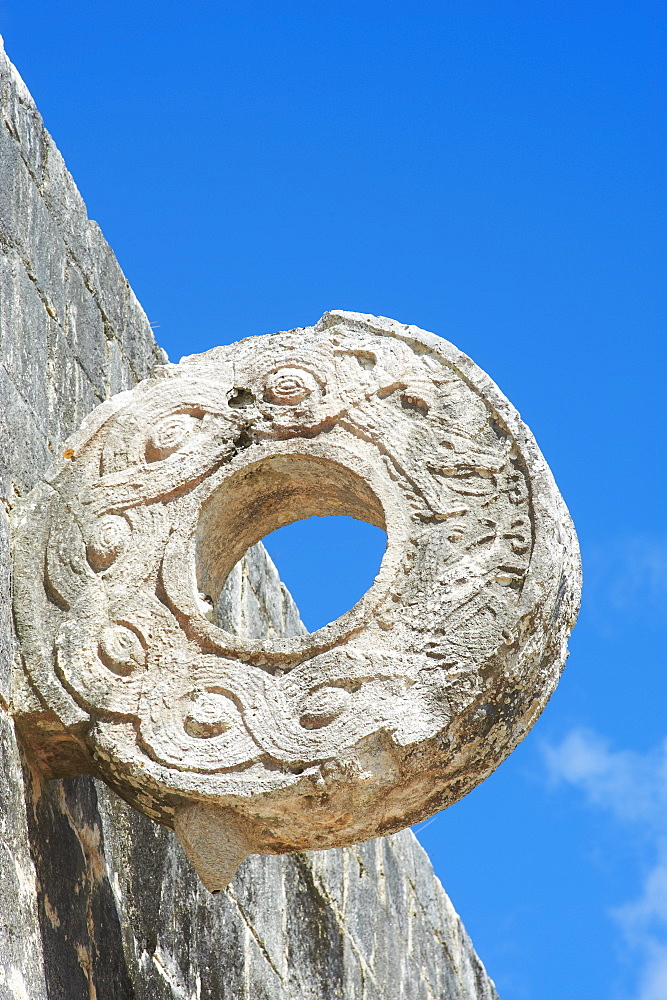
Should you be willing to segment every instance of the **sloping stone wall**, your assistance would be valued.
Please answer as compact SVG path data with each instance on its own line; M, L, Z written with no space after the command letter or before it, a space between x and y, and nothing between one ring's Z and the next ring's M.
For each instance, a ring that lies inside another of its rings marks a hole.
M335 1000L492 1000L497 996L428 860L410 831L353 849L277 857L252 857L245 862L229 889L214 898L202 888L170 831L153 824L89 776L45 782L22 753L8 712L14 645L9 598L8 515L14 498L27 492L46 470L67 436L97 402L145 377L161 357L146 318L95 223L88 220L84 204L21 79L0 50L0 486L0 1000ZM258 546L233 574L217 612L231 629L259 635L301 630L296 609L264 551Z

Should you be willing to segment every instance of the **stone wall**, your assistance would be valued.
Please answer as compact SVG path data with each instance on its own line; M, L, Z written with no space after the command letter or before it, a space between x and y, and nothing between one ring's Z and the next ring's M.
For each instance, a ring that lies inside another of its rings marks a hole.
M170 831L153 824L89 776L46 782L21 751L9 712L14 645L9 597L8 518L14 498L25 494L44 473L66 437L98 402L144 378L161 358L145 316L96 224L88 219L84 204L22 81L0 49L0 475L2 500L0 515L0 1000L243 1000L418 1000L491 1000L497 996L427 858L409 831L353 849L278 857L252 857L245 862L229 889L214 898L202 888ZM219 620L239 632L258 635L300 631L299 615L264 551L258 546L232 575L218 609Z

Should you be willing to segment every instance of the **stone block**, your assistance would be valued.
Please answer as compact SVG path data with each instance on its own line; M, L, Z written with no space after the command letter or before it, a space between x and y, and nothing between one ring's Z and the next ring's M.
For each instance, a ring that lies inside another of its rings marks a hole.
M74 355L85 372L100 398L105 397L109 379L109 356L107 350L103 318L97 303L87 288L79 271L72 263L68 262L66 272L67 293L65 313L65 335Z
M8 250L0 259L0 350L3 364L17 389L40 423L44 423L47 413L45 381L49 316L34 284L30 279L16 250Z
M314 877L339 914L344 913L347 897L347 873L350 863L350 849L345 849L308 852L307 856L313 871Z
M5 128L0 133L0 236L4 247L15 249L19 254L29 276L34 282L38 292L51 316L62 324L64 317L66 248L56 225L52 219L16 144Z
M42 476L51 463L51 457L42 422L24 400L4 366L0 364L0 449L5 467L8 471L7 498L26 494ZM35 406L44 409L42 399L34 399ZM45 383L41 391L46 395L48 388Z
M229 892L248 926L252 937L257 941L271 965L280 975L284 974L285 943L283 917L289 905L284 882L286 861L283 857L269 856L251 856L240 868L238 877Z
M412 851L412 846L409 840L410 832L406 831L381 840L382 850L381 868L384 876L383 881L384 893L386 897L388 911L393 914L403 914L407 912L411 895L410 874L410 863ZM405 857L405 867L402 861Z
M284 619L283 598L279 575L275 566L268 556L263 546L257 545L249 549L246 555L246 572L249 585L253 592L259 605L264 609L268 617L267 625L270 631L277 635L287 634L284 630L285 623Z
M11 612L11 570L9 540L9 521L6 510L0 505L0 709L9 707L11 691L12 665L15 651Z
M55 455L59 457L62 443L81 423L84 418L104 397L104 386L99 389L93 384L59 326L51 321L48 326L48 354L46 375L48 390L48 425L49 442Z
M17 144L23 159L34 178L37 185L40 181L47 153L43 139L44 131L42 119L22 79L7 57L0 38L0 112L3 125Z
M345 958L345 931L331 905L314 880L312 870L305 856L296 854L287 857L285 876L286 895L289 901L286 917L286 962L288 970L289 995L301 997L305 1000L319 1000L323 997L334 999L343 997L346 971Z
M41 137L45 153L40 182L40 192L48 212L58 229L71 257L81 265L85 264L88 271L94 266L94 253L90 252L86 236L90 224L85 205L61 154L47 130L43 127Z
M120 328L120 337L125 355L135 375L138 380L149 378L156 364L164 364L164 352L155 345L148 318L129 285L126 283L126 292L124 302L124 315L123 322Z
M280 966L276 967L254 935L248 930L246 937L246 983L245 996L250 1000L274 1000L285 996L284 983L279 971Z
M380 914L384 914L384 907L378 907L378 885L376 875L371 868L367 868L363 863L357 849L351 848L346 851L345 879L346 895L343 914L346 931L354 943L355 950L364 966L374 969L377 943L377 924Z
M0 837L0 891L2 902L0 909L0 1000L16 1000L23 997L32 1000L50 1000L53 995L47 992L42 955L42 945L37 912L37 889L34 866L30 853L27 830L26 805L23 795L23 779L20 753L11 720L0 706Z
M107 367L108 379L106 390L107 397L131 388L136 384L136 378L133 371L125 359L119 341L114 337L104 339L107 353Z

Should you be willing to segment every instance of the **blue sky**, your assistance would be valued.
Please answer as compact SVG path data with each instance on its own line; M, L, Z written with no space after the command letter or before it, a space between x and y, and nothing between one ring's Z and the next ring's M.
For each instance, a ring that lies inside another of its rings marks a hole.
M564 680L532 733L500 770L467 798L417 831L504 1000L666 1000L667 987L667 775L665 648L667 549L665 505L665 7L658 2L349 2L131 3L0 0L0 30L65 159L172 360L247 335L311 324L329 307L377 313L422 326L452 340L494 378L533 430L571 510L581 541L585 574L584 602ZM376 534L315 523L271 541L271 548L310 625L346 609L372 578L381 552ZM326 598L304 553L336 555Z

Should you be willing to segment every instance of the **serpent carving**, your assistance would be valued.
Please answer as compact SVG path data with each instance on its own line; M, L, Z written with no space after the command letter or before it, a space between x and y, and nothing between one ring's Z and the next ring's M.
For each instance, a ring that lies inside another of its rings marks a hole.
M491 380L449 343L416 328L361 314L331 312L311 328L243 340L157 369L154 376L96 408L65 447L63 462L19 507L14 517L15 617L33 702L16 713L28 739L54 775L87 770L102 777L134 806L175 830L205 883L212 891L223 887L245 855L344 846L401 829L456 801L488 775L527 733L553 691L565 661L566 641L578 609L580 578L578 550L570 518L531 434ZM312 634L252 641L219 627L216 611L228 574L249 547L278 527L307 516L347 514L386 529L387 550L373 586L350 612Z

